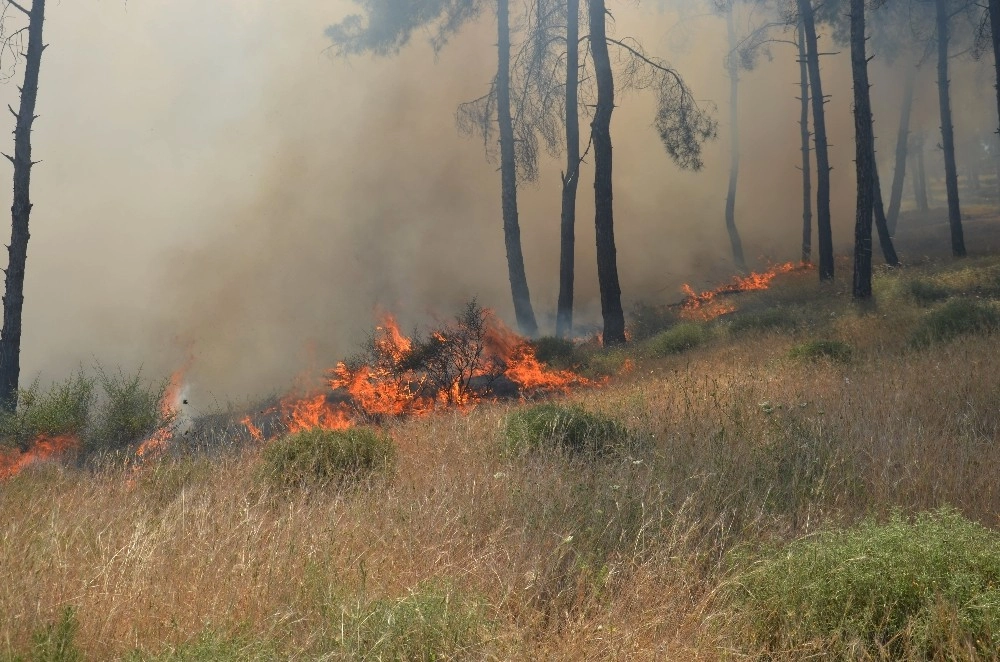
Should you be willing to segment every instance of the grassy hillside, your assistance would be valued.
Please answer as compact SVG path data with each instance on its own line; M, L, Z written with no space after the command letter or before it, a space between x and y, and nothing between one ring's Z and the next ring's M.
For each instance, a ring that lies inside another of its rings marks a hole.
M393 423L384 430L395 444L375 477L335 479L345 442L294 440L295 481L266 479L283 466L251 444L243 452L175 457L137 471L109 466L97 471L39 464L0 485L0 658L53 660L440 659L800 659L808 654L847 659L988 659L1000 656L1000 492L996 478L1000 457L1000 257L985 255L960 262L923 260L896 273L877 274L875 309L856 309L841 285L818 287L814 272L788 274L767 291L739 296L737 311L712 321L666 328L622 351L566 353L557 359L587 372L620 372L605 387L579 390L540 410L530 404L482 404L473 410ZM300 463L326 452L321 480L307 479Z

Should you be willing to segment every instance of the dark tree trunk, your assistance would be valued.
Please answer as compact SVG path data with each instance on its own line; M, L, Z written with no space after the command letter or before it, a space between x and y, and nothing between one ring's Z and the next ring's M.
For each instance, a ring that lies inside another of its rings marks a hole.
M44 48L42 41L45 0L34 0L30 11L24 80L21 88L19 109L16 117L14 157L10 159L14 165L13 182L12 227L8 266L5 272L5 293L3 297L3 327L0 333L0 409L11 412L17 407L20 364L19 357L22 327L23 292L29 232L29 219L32 206L29 195L31 167L31 133L35 112L41 56Z
M557 308L557 336L566 337L572 335L573 317L575 254L575 215L580 163L578 96L579 68L579 0L567 0L567 53L566 76L565 117L567 154L567 166L562 178L561 232L560 245L560 282Z
M929 206L924 155L925 147L925 135L922 130L915 138L912 150L914 154L915 162L915 175L913 179L915 202L918 210L922 212L929 212Z
M895 149L895 165L890 196L888 211L886 215L889 233L894 236L896 229L901 204L907 157L907 150L909 139L909 127L917 67L909 67L906 74L903 97L901 101L899 125Z
M730 143L731 161L726 202L725 219L735 265L742 273L747 271L741 240L735 221L735 207L740 158L739 149L738 105L739 91L739 62L736 54L737 42L734 21L734 0L729 0L726 17L729 46L729 55L727 59L727 66L730 83Z
M992 41L995 63L995 87L997 99L998 111L998 118L1000 118L1000 0L989 0L988 5L992 37ZM1000 124L997 129L1000 130ZM997 184L1000 185L1000 180Z
M874 219L884 259L887 265L894 267L898 267L900 263L891 238L883 205L879 174L877 164L874 159L874 151L872 162L873 190Z
M810 134L808 121L809 117L809 84L808 79L807 56L805 44L804 29L800 23L798 30L798 40L800 75L800 126L802 161L803 201L802 246L801 261L808 264L811 260L811 225L812 221L810 149L809 144Z
M821 280L831 280L834 276L834 266L830 206L830 171L825 120L825 100L822 89L817 39L813 10L811 0L797 0L800 17L804 28L812 103L817 171L817 227L819 254L819 276Z
M872 294L872 219L874 199L874 139L865 48L865 31L864 0L851 0L850 9L851 59L852 65L854 102L857 193L854 256L854 265L852 295L855 300L869 300Z
M603 339L605 347L625 343L625 330L620 287L618 276L613 221L612 148L610 124L614 106L614 82L606 38L606 12L604 0L589 0L590 43L598 92L592 131L595 161L595 220L598 275L604 324Z
M947 10L947 0L936 0L936 11L938 58L938 82L943 153L944 157L946 187L952 250L954 257L962 257L966 255L961 217L954 143L954 132L951 115L948 70L949 18Z
M498 52L497 99L501 162L502 206L504 232L509 278L518 328L522 334L531 337L537 335L537 323L532 309L524 265L518 216L516 159L510 97L510 50L509 9L508 0L498 0L497 6L498 28Z

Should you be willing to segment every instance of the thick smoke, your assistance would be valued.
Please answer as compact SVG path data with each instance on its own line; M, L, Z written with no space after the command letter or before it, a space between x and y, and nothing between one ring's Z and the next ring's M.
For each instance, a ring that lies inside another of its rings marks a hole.
M50 5L35 135L32 224L22 352L25 381L57 379L80 363L144 368L151 377L167 374L193 352L193 398L226 400L284 390L298 371L326 366L360 342L377 309L394 311L407 327L450 315L471 296L512 319L503 248L497 166L484 160L482 145L459 136L453 119L456 104L483 94L495 69L495 38L488 20L463 32L436 56L420 35L395 59L332 59L322 29L356 8L348 1L274 4L263 0L176 1L169 3L67 3ZM668 32L677 17L634 3L612 3L618 36L633 35L679 68L699 99L719 105L720 139L706 149L705 170L683 173L670 163L654 133L652 97L640 93L621 96L614 118L616 231L624 302L677 300L681 282L709 283L732 272L722 214L728 165L724 22L718 18L697 18L694 46L673 53ZM800 239L797 67L792 47L775 45L772 60L743 75L741 122L744 143L737 218L750 262L797 259ZM539 181L520 190L522 233L533 302L542 323L552 327L557 288L560 162L546 159ZM838 247L849 246L853 219L852 124L847 52L824 61L832 147L835 237ZM577 316L585 323L599 318L593 242L591 171L584 169L578 209ZM899 77L872 72L884 182L888 181ZM936 130L936 96L928 75L919 91L915 121ZM978 67L955 61L955 95L973 94ZM955 103L957 132L989 125L989 116ZM13 81L0 90L8 103L17 99Z

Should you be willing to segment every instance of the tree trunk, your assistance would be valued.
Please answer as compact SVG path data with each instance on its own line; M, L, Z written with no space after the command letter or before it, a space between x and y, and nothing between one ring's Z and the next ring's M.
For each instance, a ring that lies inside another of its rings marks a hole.
M998 118L1000 118L1000 0L989 0L988 5L992 37L992 41L995 63L995 89L997 98L998 114ZM1000 185L1000 180L997 184Z
M598 92L595 113L592 123L592 132L595 160L595 220L598 275L604 324L603 342L606 347L625 343L624 320L618 275L613 221L612 148L610 124L614 106L614 81L607 44L605 18L606 12L604 0L589 0L590 43Z
M936 0L936 13L938 52L938 83L943 153L944 157L947 198L951 234L952 252L955 257L962 257L966 255L961 218L954 141L954 131L951 116L948 71L948 50L949 34L947 0Z
M525 273L518 216L515 150L510 97L510 50L509 9L508 0L497 0L498 41L497 99L501 162L502 210L508 270L518 330L524 335L531 337L537 335L537 325L531 304L529 291Z
M562 178L561 234L560 247L560 281L557 309L557 337L567 337L572 335L573 317L575 254L575 215L580 163L578 96L579 70L579 0L567 0L567 51L566 76L565 118L567 153L567 166Z
M726 202L725 219L735 265L742 273L747 271L741 240L735 221L735 207L740 156L739 151L738 103L739 81L739 64L736 52L738 46L734 22L734 0L729 0L726 17L729 46L729 54L727 58L727 68L730 81L730 143L731 161Z
M805 34L808 67L811 90L817 170L817 227L819 254L819 276L821 280L831 280L834 276L834 265L830 205L830 171L824 108L825 100L822 89L817 39L813 10L811 0L796 0Z
M877 164L874 158L874 144L873 146L872 164L874 218L880 245L886 265L897 268L900 264L891 238L883 205L879 174Z
M802 161L803 201L802 246L801 261L808 264L811 260L811 230L812 216L811 193L811 172L809 140L810 136L808 120L809 116L809 88L806 47L803 27L800 22L798 29L798 40L800 75L800 126Z
M918 210L922 212L929 212L929 206L924 156L925 140L925 135L922 130L914 139L913 151L915 158L915 175L913 179L915 202Z
M30 11L24 80L21 88L19 109L16 117L14 158L10 159L14 165L11 244L8 249L9 260L5 278L5 293L3 297L3 327L0 333L0 410L13 412L17 405L20 364L19 357L22 327L23 291L29 233L29 218L32 207L29 194L32 163L30 138L35 112L41 57L44 47L42 40L45 0L34 0Z
M857 197L854 254L854 265L852 295L855 300L869 300L872 294L872 219L874 199L874 139L865 48L865 33L864 0L850 0L851 57L853 80L855 130Z
M907 157L907 150L909 139L909 128L917 69L911 66L907 70L904 86L904 91L900 111L900 118L895 150L895 165L890 196L888 211L886 215L889 233L894 236L896 229L901 204Z

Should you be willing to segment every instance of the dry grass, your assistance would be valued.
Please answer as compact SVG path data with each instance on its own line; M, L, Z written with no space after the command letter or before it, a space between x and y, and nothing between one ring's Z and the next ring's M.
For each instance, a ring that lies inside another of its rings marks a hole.
M387 658L413 659L428 646L445 656L472 659L719 659L745 655L740 632L722 626L732 606L718 597L728 575L727 553L736 546L781 544L822 529L951 505L966 517L996 528L1000 497L995 478L1000 456L999 342L995 336L972 335L919 350L909 346L907 331L925 311L903 295L873 311L855 311L836 291L810 309L811 274L774 291L783 306L796 305L802 328L729 336L722 330L704 345L660 359L637 353L635 370L601 389L575 393L568 401L614 417L655 442L630 457L598 458L552 453L510 459L499 451L508 405L482 405L469 414L446 414L395 425L389 431L399 449L397 478L388 483L278 491L255 482L260 452L165 461L130 483L131 475L111 468L96 474L48 465L25 473L0 487L0 656L31 650L33 635L72 606L79 626L74 642L88 659L121 659L137 650L166 659L213 659L222 649L191 644L213 636L237 658L346 659L365 656L352 627L407 613L418 626L380 642ZM789 359L791 348L813 337L849 342L855 350L847 363Z

